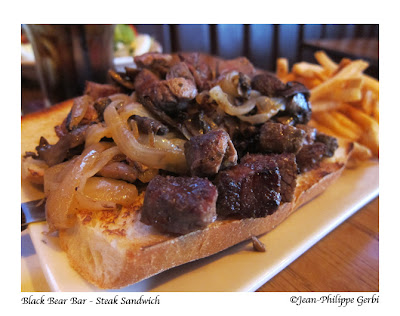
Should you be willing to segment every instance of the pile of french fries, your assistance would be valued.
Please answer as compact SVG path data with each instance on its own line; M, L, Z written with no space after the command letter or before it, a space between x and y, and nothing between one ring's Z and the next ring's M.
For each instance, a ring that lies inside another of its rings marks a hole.
M312 110L312 118L309 124L323 133L354 142L354 150L347 167L356 167L359 163L372 158L379 158L379 81L363 73L369 65L365 60L351 60L344 57L338 65L324 51L319 51L314 54L318 64L300 62L293 65L290 72L288 60L284 58L278 58L276 74L283 82L296 81L303 83L311 92L310 99Z

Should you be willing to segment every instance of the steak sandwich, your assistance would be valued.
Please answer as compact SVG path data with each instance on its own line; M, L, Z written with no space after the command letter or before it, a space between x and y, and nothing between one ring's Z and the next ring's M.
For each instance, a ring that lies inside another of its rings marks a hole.
M197 53L183 54L165 54L151 53L135 57L136 67L128 68L122 74L111 70L112 85L88 82L83 95L38 113L22 117L22 174L24 178L43 187L46 201L46 216L50 234L58 232L61 247L67 254L71 266L88 281L101 288L121 288L176 266L215 254L242 241L269 232L302 205L324 191L341 173L352 149L352 144L339 141L307 125L311 115L309 92L302 84L295 82L283 83L273 75L256 69L246 58L225 60Z

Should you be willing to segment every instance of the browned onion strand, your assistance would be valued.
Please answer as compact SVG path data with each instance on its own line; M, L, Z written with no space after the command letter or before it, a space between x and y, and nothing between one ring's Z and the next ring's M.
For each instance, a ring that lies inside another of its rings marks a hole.
M91 201L100 202L106 205L106 203L117 204L124 206L128 206L134 202L138 194L136 186L127 182L103 177L93 177L88 179L84 188L83 191L84 196L88 198Z
M86 148L95 143L101 142L100 141L100 140L106 137L111 139L111 133L108 127L104 125L101 123L96 123L98 124L93 124L89 126L86 132L85 141L85 148Z
M110 144L96 143L85 149L82 154L68 164L68 172L62 172L63 176L58 186L53 190L49 190L47 198L46 207L47 220L51 229L64 229L72 226L74 221L74 216L77 210L74 206L74 200L77 192L82 192L88 178L94 175L112 159L116 155L121 151L115 146L110 148Z
M250 98L245 102L241 105L237 106L233 105L229 99L229 95L222 90L220 86L217 85L210 90L210 95L218 104L222 109L226 113L232 116L237 116L246 114L252 110L256 105L256 97L260 96L260 92L253 90L250 94Z
M142 144L135 137L129 127L127 121L122 120L114 106L118 105L113 102L104 110L104 119L111 132L113 139L122 152L129 158L134 161L137 161L146 165L152 168L163 169L169 171L181 173L186 171L186 163L184 151L178 148L171 149L159 148L152 148Z
M69 126L71 127L76 126L79 124L85 115L89 106L91 98L88 96L86 96L85 95L75 99L73 106L71 110L71 118Z

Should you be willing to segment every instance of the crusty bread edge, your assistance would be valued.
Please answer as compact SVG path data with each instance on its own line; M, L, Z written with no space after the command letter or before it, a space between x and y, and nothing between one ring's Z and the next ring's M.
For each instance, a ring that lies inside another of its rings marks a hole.
M109 245L105 245L106 249L102 249L103 255L113 256L116 264L115 275L105 275L110 268L103 267L103 274L96 274L76 256L77 247L82 247L82 241L76 231L89 229L78 222L72 231L60 232L60 240L62 247L67 253L71 266L87 280L100 288L111 289L121 288L130 285L177 266L215 254L252 237L264 234L275 228L302 205L310 201L320 194L340 176L345 166L345 161L341 161L322 164L319 168L300 176L295 194L296 198L293 202L282 204L275 213L263 218L251 218L239 220L224 220L215 222L204 229L171 239L142 247L133 244L127 247L126 252L121 253ZM344 150L348 156L353 147L350 142ZM91 238L97 238L90 231Z
M114 256L119 266L115 275L104 277L100 277L96 274L75 255L76 248L83 245L79 231L87 229L79 223L70 231L60 231L60 245L66 251L71 266L87 280L98 287L107 289L120 288L130 285L174 267L215 254L252 237L267 233L276 227L301 206L320 194L341 175L345 165L345 161L343 161L326 163L314 170L299 177L299 180L306 178L296 189L296 198L294 202L284 204L273 214L264 218L218 221L210 225L206 229L198 231L149 246L138 248L135 244L127 248L125 252L116 251L111 245L103 242L102 252ZM32 136L38 142L39 131L46 130L62 122L72 105L72 100L68 100L43 111L26 115L21 118L21 149L23 153L29 146L38 145L31 141ZM347 157L352 149L352 143L347 143L344 151ZM51 129L51 135L56 134ZM105 270L104 266L98 268ZM88 235L88 230L83 233Z

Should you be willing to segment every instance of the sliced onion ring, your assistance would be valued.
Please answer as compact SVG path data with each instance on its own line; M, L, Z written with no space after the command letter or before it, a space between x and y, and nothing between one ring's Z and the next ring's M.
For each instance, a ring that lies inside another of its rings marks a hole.
M210 90L210 94L211 98L215 100L218 104L224 111L226 113L233 116L237 116L246 114L252 110L256 105L256 97L260 96L260 93L258 91L252 90L250 94L250 98L245 102L241 105L237 106L234 105L229 101L228 96L221 88L221 87L217 85Z
M185 156L183 150L177 148L173 149L168 149L152 148L142 144L136 139L129 127L127 122L121 119L115 107L117 105L113 102L104 110L104 118L107 125L110 129L113 139L123 153L129 158L134 161L137 161L146 165L152 168L161 169L179 173L185 173L187 168Z
M46 217L51 231L68 228L74 225L76 210L73 206L76 192L82 192L88 178L92 177L116 155L120 153L118 147L114 146L110 148L111 144L96 143L84 150L82 154L75 159L67 166L68 172L59 171L65 173L56 189L48 191L46 206Z

